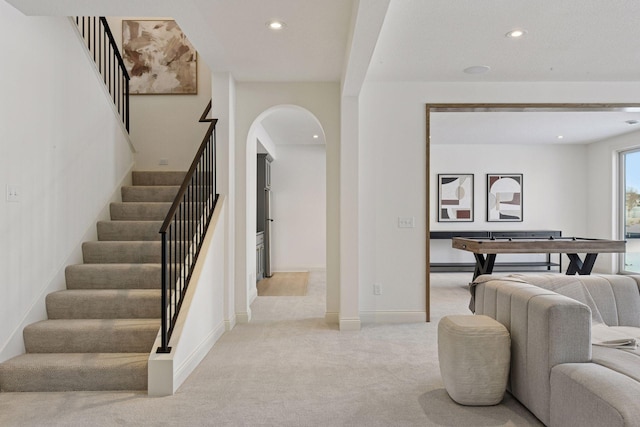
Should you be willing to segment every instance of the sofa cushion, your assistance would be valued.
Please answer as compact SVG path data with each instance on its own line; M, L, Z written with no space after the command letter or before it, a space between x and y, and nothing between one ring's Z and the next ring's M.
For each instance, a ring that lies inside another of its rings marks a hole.
M583 276L580 279L588 290L595 301L604 322L610 326L629 326L640 327L640 294L637 283L632 276L614 275L595 275L593 276Z
M610 369L627 376L639 382L640 382L640 352L637 350L624 350L597 346L593 346L592 353L592 362Z
M587 305L591 310L593 323L604 323L596 303L584 283L580 280L580 276L572 276L560 274L514 274L509 276L517 278L525 282L541 288L546 289L573 299Z
M569 427L599 426L616 427L630 427L637 426L640 418L640 401L637 397L640 393L640 383L627 376L614 372L603 366L593 363L568 363L555 366L552 370L550 379L551 387L551 412L550 427Z
M629 326L640 327L640 276L608 275L571 276L559 274L514 274L509 276L540 287L551 290L581 302L589 306L591 310L594 323L604 323L610 326Z

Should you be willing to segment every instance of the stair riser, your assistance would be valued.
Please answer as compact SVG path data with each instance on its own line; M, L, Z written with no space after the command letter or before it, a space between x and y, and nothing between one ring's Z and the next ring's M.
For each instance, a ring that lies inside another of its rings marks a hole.
M106 222L98 222L97 227L98 237L99 241L160 241L162 236L159 232L163 222L149 221L126 222L112 221ZM181 232L188 239L192 238L196 231L196 225L192 222L187 223L180 223L179 225Z
M48 392L71 391L107 391L130 390L147 390L148 354L134 354L129 355L113 353L107 363L94 362L95 355L56 355L57 362L50 362L46 357L50 355L24 355L0 364L0 387L2 392ZM38 357L43 356L43 361Z
M187 172L174 172L134 171L132 175L132 182L134 186L181 186L183 183ZM215 180L214 179L213 174L204 172L194 172L195 183L200 184Z
M68 266L65 270L67 289L159 289L161 285L161 268L159 264L124 264L120 265L116 264L83 264L79 265Z
M162 225L162 221L128 221L124 222L120 221L99 221L97 225L98 240L103 241L158 241L162 239L159 231Z
M125 203L112 203L110 206L110 216L112 220L117 221L163 221L165 218L171 206L171 203L162 203L158 202L154 203L134 202L129 202Z
M122 187L121 191L123 203L173 203L180 187L174 186L168 186L164 187L158 186L132 186L128 187ZM187 192L194 202L198 201L203 204L207 200L206 189L202 187L195 187Z
M83 260L85 264L157 264L161 263L161 252L162 242L153 242L85 242L83 245Z
M132 181L134 186L155 186L159 185L164 186L170 185L173 186L180 186L184 180L186 174L185 172L157 171L134 171L132 174Z
M84 263L89 264L112 263L161 263L161 242L137 242L133 243L123 242L85 242L83 245L83 255Z
M126 187L126 186L121 188L122 200L124 202L173 202L180 187L175 186L167 187L139 187L141 186Z
M101 320L99 320L107 325L92 324L83 319L79 322L73 321L47 321L29 325L23 332L26 353L146 353L150 352L159 330L160 322L141 322L137 325L134 320L128 321L128 325L109 324ZM85 324L76 324L81 322Z
M152 296L140 296L118 295L112 294L98 297L91 295L78 295L73 292L84 293L91 291L62 291L47 295L46 300L48 319L96 319L157 318L161 317L160 298L159 292Z

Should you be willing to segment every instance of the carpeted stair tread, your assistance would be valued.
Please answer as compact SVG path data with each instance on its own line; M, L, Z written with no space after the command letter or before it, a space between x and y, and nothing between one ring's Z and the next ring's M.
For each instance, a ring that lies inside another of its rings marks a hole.
M65 270L67 289L159 289L161 285L161 266L159 263L155 264L135 264L127 263L125 264L81 264L68 266Z
M119 202L119 203L110 203L110 213L112 221L163 221L165 218L172 204L169 202Z
M132 183L136 186L180 186L184 180L187 172L179 171L132 171Z
M41 354L33 353L19 356L0 364L0 390L4 392L30 392L79 391L147 390L147 375L148 353L45 353Z
M179 190L180 186L123 186L121 189L122 201L125 202L173 202L173 201Z
M84 263L92 264L101 263L161 263L161 242L157 241L107 242L101 242L86 242L82 245Z
M98 241L153 241L162 239L159 231L162 225L163 221L98 221L97 226Z
M160 319L62 319L60 320L47 320L28 325L23 332L26 353L150 353L160 327Z
M159 289L128 289L122 290L110 289L108 290L65 290L51 293L46 296L47 315L49 319L89 319L142 318L159 318L161 314L160 305L161 293Z

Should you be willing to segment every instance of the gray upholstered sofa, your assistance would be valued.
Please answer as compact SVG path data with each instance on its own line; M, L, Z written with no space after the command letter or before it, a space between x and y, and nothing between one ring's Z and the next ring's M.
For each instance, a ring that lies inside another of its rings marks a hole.
M509 391L547 426L640 426L640 350L633 348L633 338L640 343L640 276L603 275L581 276L569 276L558 274L519 274L503 277L479 276L471 287L472 292L471 309L477 314L488 315L505 325L511 334L512 350ZM630 341L625 349L609 347L610 341L623 343L628 337Z

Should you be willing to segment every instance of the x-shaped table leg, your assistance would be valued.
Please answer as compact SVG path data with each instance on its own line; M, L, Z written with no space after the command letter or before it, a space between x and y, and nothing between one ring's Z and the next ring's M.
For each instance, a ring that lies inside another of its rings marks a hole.
M496 254L487 254L486 257L482 254L474 253L476 260L476 264L475 266L473 279L477 278L479 275L486 274L491 274L494 267L495 262Z
M567 255L570 260L570 263L565 274L570 275L574 275L577 273L580 275L589 275L592 270L598 254L596 253L587 253L583 262L577 254L573 253Z

